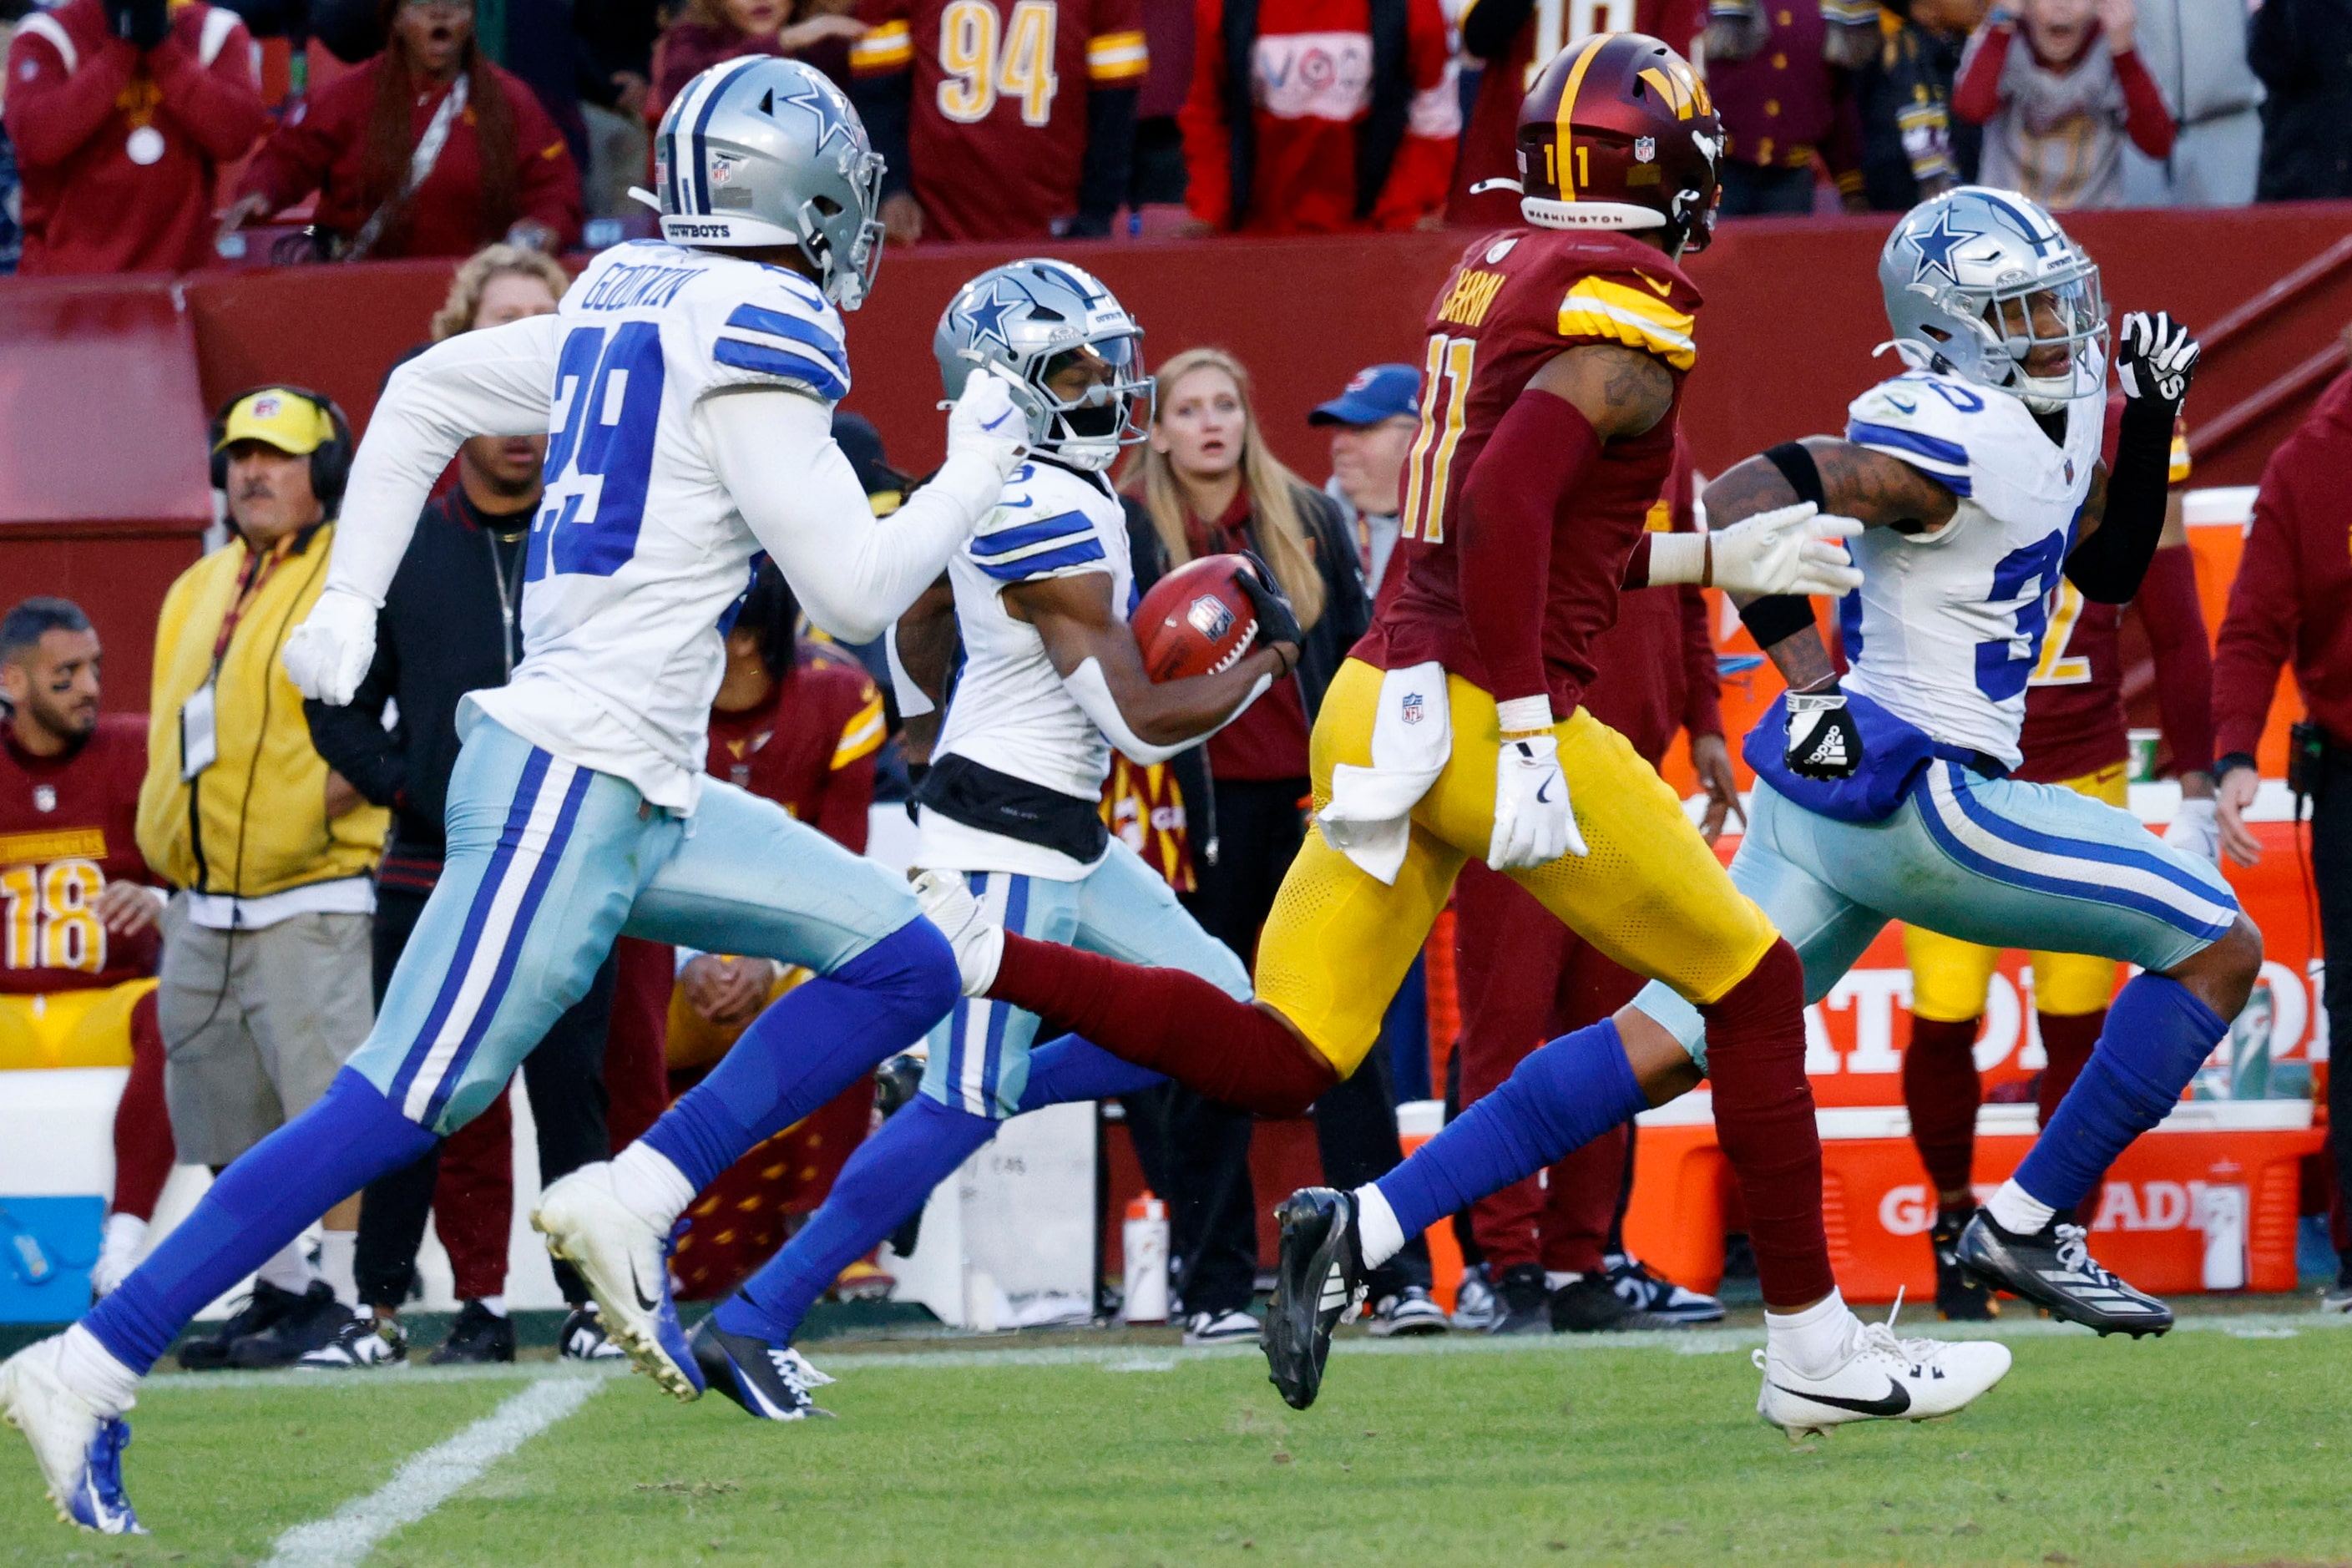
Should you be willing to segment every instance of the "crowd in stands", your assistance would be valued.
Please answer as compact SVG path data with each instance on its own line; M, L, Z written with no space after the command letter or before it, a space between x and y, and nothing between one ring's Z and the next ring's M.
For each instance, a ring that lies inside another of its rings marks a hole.
M0 99L0 268L40 274L184 270L230 260L303 261L466 254L497 240L556 252L650 230L629 189L650 183L649 129L707 66L755 52L805 58L851 95L888 164L885 220L893 243L1168 232L1325 233L1512 221L1516 110L1535 67L1584 33L1632 25L1699 59L1725 124L1724 216L1902 209L1959 181L2017 188L2054 209L2315 198L2352 193L2352 18L2326 0L0 0L7 62Z

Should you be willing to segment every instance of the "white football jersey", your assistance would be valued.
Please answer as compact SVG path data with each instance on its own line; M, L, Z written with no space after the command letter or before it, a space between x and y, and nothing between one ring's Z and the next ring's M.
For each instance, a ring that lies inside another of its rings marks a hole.
M699 440L692 416L699 399L726 387L791 387L835 405L850 388L842 319L814 284L793 273L731 256L646 240L606 249L577 279L560 304L561 351L552 383L546 489L531 528L521 604L524 657L509 686L472 694L480 710L526 739L572 760L628 779L657 805L690 811L698 792L709 710L725 666L719 622L747 588L757 544Z
M1089 574L1108 574L1115 615L1124 621L1133 587L1124 509L1104 480L1041 460L1021 464L1008 479L1000 502L950 562L950 572L964 654L935 753L960 755L1003 773L1092 802L1097 798L1111 761L1109 742L1065 686L1035 627L1008 613L1000 590L1023 582ZM927 809L921 815L924 866L1067 878L1085 869L1066 856L974 828Z
M1844 682L1946 744L1979 750L2015 768L2027 686L2046 629L2050 591L2059 581L2101 450L2104 404L2093 397L2068 404L2063 444L2053 443L2021 399L1955 378L1916 370L1877 385L1851 404L1847 440L1901 459L1950 489L1959 500L1955 518L1935 533L1908 535L1874 526L1848 544L1864 581L1840 602L1841 630L1851 671Z

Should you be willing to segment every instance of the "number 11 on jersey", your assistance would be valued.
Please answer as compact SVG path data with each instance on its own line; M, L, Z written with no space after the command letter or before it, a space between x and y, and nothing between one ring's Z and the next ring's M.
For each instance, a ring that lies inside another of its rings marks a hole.
M1437 544L1444 539L1444 510L1454 453L1464 430L1477 343L1473 339L1433 336L1430 340L1424 369L1419 430L1406 464L1406 489L1402 504L1402 537Z

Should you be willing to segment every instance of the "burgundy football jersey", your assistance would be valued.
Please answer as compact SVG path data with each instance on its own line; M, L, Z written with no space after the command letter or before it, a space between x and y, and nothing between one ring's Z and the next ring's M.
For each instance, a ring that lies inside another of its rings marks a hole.
M783 805L795 818L818 827L855 852L864 852L872 792L873 757L887 735L880 693L863 668L853 659L823 645L803 642L799 664L789 678L777 683L767 700L747 710L711 712L706 771L755 795Z
M1623 345L1652 354L1674 374L1675 400L1664 418L1640 437L1610 440L1580 483L1562 500L1554 520L1541 651L1556 713L1572 712L1592 676L1591 640L1613 623L1626 562L1674 468L1682 379L1696 360L1692 330L1701 298L1681 271L1656 247L1622 233L1513 229L1493 234L1473 244L1442 289L1428 317L1421 433L1409 457L1398 554L1407 564L1402 586L1383 603L1355 655L1384 669L1433 660L1484 687L1487 681L1467 625L1476 607L1462 604L1454 519L1473 467L1503 416L1538 370L1561 350L1583 344Z
M1139 0L861 0L856 15L873 29L852 48L852 71L861 79L912 71L908 177L928 220L926 236L959 241L1042 238L1052 233L1054 221L1076 214L1087 133L1089 90L1139 87L1149 64Z
M160 935L153 927L129 942L111 937L94 913L96 901L109 880L153 881L134 840L137 801L146 763L146 716L107 713L83 745L57 758L34 757L0 731L0 993L47 993L112 985L153 973L160 951Z

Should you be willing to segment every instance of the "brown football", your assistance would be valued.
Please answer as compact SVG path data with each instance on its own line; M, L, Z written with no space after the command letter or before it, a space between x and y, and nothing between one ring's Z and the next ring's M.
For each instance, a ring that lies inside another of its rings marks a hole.
M1167 574L1145 595L1130 618L1148 675L1156 682L1187 678L1225 669L1246 655L1256 640L1257 623L1251 601L1236 579L1250 567L1241 554L1223 554L1199 558Z

